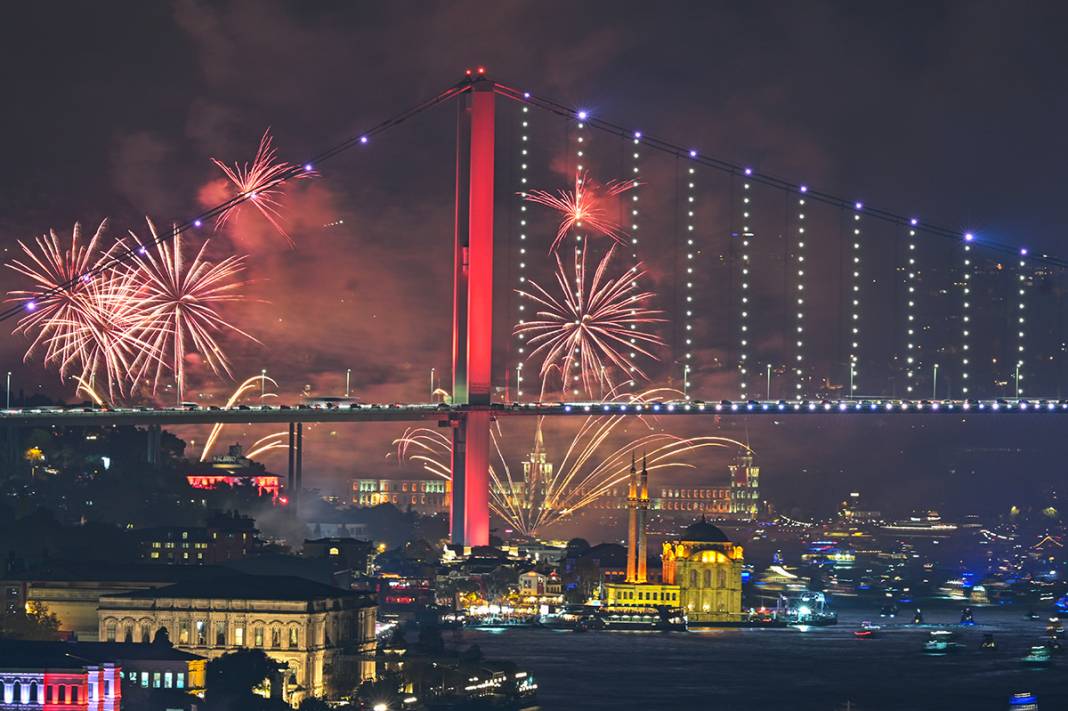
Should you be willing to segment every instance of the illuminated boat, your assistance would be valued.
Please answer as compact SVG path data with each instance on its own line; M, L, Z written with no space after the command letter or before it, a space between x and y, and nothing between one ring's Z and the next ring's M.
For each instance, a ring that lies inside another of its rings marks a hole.
M924 643L923 652L928 655L935 656L941 656L959 651L962 645L954 638L954 634L949 631L937 630L931 632L928 640Z
M1052 663L1052 656L1050 650L1044 645L1031 646L1027 655L1021 659L1026 666L1041 667L1049 667Z
M1009 699L1009 711L1038 711L1037 697L1033 694L1029 692L1017 692Z
M877 625L873 625L870 621L864 620L861 625L861 628L853 632L854 636L860 639L869 639L875 637L881 628Z

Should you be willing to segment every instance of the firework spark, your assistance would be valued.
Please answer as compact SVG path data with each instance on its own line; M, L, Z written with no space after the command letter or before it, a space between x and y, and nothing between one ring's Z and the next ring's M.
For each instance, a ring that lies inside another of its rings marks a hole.
M614 181L601 185L592 180L585 171L576 173L574 191L559 190L555 193L543 190L534 190L519 194L527 201L542 205L559 212L563 217L549 251L554 252L569 231L578 228L585 228L596 234L607 237L622 244L626 235L618 223L610 218L605 203L607 199L616 197L636 187L638 183L634 180Z
M36 239L33 246L19 241L24 256L5 265L31 280L35 289L9 291L8 300L22 304L27 313L16 325L15 332L33 338L25 356L26 361L39 351L43 351L45 365L58 368L61 378L74 377L91 388L98 376L104 380L110 397L123 392L126 380L138 376L138 363L147 364L156 356L153 346L144 339L136 327L142 317L142 303L135 297L138 285L135 275L129 270L101 269L121 246L118 242L105 251L99 245L107 224L104 220L87 243L82 240L80 224L75 224L69 249L64 247L55 231Z
M554 296L532 280L530 291L517 290L519 294L536 302L539 308L534 319L517 324L513 333L524 335L532 350L527 357L543 356L540 373L544 385L554 368L559 368L564 390L568 385L568 379L580 382L588 395L602 394L612 389L611 368L618 368L629 378L647 376L633 359L625 357L620 348L657 360L648 347L665 345L661 338L642 329L652 324L665 321L661 311L646 307L654 293L636 291L632 285L647 273L639 262L632 270L612 279L606 275L615 249L614 245L601 260L588 283L586 266L587 250L575 258L575 277L570 276L558 254L556 278L560 296ZM577 366L579 375L569 375Z
M278 382L262 373L258 375L249 377L239 385L231 395L223 409L231 409L240 399L258 386L262 392L267 382L276 387ZM224 423L215 423L204 445L199 461L202 462L206 461L222 430Z
M682 437L654 430L648 421L641 421L649 432L616 444L626 434L619 431L626 417L618 415L596 415L585 418L558 462L545 457L549 466L539 465L539 455L546 453L542 435L542 417L537 422L532 460L521 475L514 476L502 449L503 433L498 420L490 434L496 462L489 467L491 487L490 509L519 532L532 536L595 502L628 477L632 453L641 451L646 455L649 471L695 467L686 461L689 454L708 448L750 450L745 444L731 438L715 436ZM451 479L452 440L438 430L422 427L408 428L394 443L397 448L398 461L416 462L431 474L447 480ZM650 402L667 390L656 390L623 399L628 402ZM608 455L599 454L607 448Z
M237 190L235 198L248 196L248 200L235 202L218 215L215 227L216 231L224 226L230 219L238 214L246 202L255 207L286 240L293 247L295 243L282 225L282 182L290 176L300 179L313 177L318 174L307 165L304 170L290 163L278 160L269 128L261 138L257 152L251 164L247 163L230 166L212 157L211 162L220 169Z
M186 260L180 233L176 232L170 240L160 239L153 221L147 220L154 249L144 244L135 232L129 232L138 246L134 253L133 271L139 283L137 292L141 313L140 329L158 356L144 366L151 371L152 388L155 393L168 367L174 375L179 401L185 396L185 355L193 350L201 354L214 373L232 376L228 360L217 338L219 332L236 333L257 342L254 337L222 318L217 307L224 303L242 301L241 288L248 283L238 278L244 268L244 257L230 256L217 263L208 262L204 256L210 241L204 242L191 260Z

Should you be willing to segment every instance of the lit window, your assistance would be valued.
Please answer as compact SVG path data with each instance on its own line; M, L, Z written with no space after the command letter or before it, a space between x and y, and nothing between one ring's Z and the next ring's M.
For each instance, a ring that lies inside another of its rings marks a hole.
M299 632L298 627L290 627L289 631L288 642L288 648L295 648L298 646Z
M329 550L329 555L333 556L337 556L341 553L338 547L331 547Z
M240 646L244 646L244 627L239 625L240 626L235 626L234 633L235 645Z
M176 680L175 687L180 689L184 688L185 684L185 674L182 672L178 672L176 675Z
M161 672L154 672L152 679L152 688L160 688L161 684Z
M254 628L254 646L259 647L263 647L264 639L264 631L262 626L258 626Z
M141 686L146 689L149 685L149 672L141 672Z
M164 672L164 688L172 688L173 682L173 674L170 672Z

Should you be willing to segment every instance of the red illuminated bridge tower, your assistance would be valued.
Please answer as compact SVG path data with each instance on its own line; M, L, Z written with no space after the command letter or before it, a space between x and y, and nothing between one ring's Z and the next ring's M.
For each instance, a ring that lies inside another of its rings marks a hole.
M452 404L477 406L454 415L450 421L453 431L451 525L451 539L454 544L468 546L489 545L489 477L488 472L491 381L493 257L495 87L480 71L458 103L454 265L453 349L452 356L453 383Z

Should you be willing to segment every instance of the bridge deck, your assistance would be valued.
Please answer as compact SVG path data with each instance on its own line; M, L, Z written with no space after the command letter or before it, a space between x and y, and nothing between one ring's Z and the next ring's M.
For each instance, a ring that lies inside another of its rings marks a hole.
M591 415L720 416L905 415L1068 413L1068 400L1023 400L915 401L882 399L862 400L832 401L667 401L651 403L600 403L576 402L495 404L490 406L449 406L427 403L341 405L334 407L269 405L224 409L204 407L158 408L125 408L49 407L0 410L0 426L23 426L184 425L226 423L274 423L307 422L324 423L417 421L449 419L470 411L488 410L498 416L586 416Z

